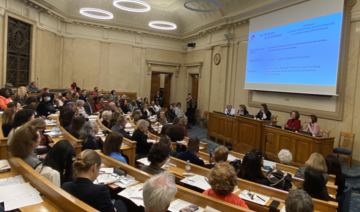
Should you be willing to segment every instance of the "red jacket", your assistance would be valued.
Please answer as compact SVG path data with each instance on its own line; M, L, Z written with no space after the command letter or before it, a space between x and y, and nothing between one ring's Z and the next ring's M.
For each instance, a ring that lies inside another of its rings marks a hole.
M208 196L213 197L217 199L222 200L227 202L244 208L249 209L244 200L242 200L239 196L232 193L231 193L226 196L220 196L215 193L212 189L209 189L205 191L202 193Z
M8 109L7 108L7 104L10 102L11 98L6 98L2 96L0 96L0 107L4 110Z
M292 123L292 119L289 119L287 122L286 127L290 128L294 128L295 131L299 131L301 127L301 121L299 119L295 119Z
M102 108L100 104L93 103L95 104L91 105L91 106L93 113L99 112Z

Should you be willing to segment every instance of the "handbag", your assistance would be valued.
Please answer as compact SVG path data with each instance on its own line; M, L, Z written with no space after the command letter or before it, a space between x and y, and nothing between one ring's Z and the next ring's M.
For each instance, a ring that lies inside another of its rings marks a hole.
M279 170L270 168L267 174L267 179L269 180L270 184L270 186L275 188L285 190L289 190L293 187L292 180L292 176L291 174L287 172L283 172Z
M234 167L236 173L238 173L240 171L241 165L241 160L233 160L235 161L231 161L230 164L230 165Z

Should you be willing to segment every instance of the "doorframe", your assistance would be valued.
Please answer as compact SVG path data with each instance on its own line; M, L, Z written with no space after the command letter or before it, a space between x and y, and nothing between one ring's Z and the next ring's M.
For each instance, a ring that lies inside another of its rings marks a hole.
M173 91L172 88L174 87L173 84L175 81L173 75L174 77L174 73L170 72L163 71L159 71L154 70L150 72L152 73L151 74L150 76L151 80L150 81L152 80L153 74L154 73L165 74L167 74L171 75L170 93L169 104L170 104L173 102L171 101L172 99L173 94L172 96ZM151 82L150 84L150 96L151 94ZM148 98L151 99L151 96ZM151 102L150 103L151 105Z
M200 90L202 79L201 81L202 76L202 72L203 62L195 62L193 63L187 63L185 64L186 72L186 89L188 88L189 84L189 79L190 75L199 75L198 92L198 99L196 99L197 104L199 105L200 100L199 96L201 95L201 88ZM197 67L197 69L192 68L194 67ZM193 69L190 69L191 68Z

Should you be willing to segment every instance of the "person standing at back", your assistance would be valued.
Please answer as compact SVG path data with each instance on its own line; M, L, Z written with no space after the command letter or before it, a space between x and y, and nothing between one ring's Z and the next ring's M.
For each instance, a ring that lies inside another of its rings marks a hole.
M177 157L177 158L183 160L183 161L187 161L189 160L191 164L192 163L196 165L204 167L204 161L198 158L196 154L199 151L200 147L199 148L200 140L196 137L191 137L189 140L188 145L188 149L184 152L178 154Z
M188 95L188 98L186 99L187 105L187 115L189 119L189 125L194 125L195 122L194 117L196 109L196 103L191 94L190 92Z
M155 103L158 102L160 103L162 99L162 97L160 95L160 91L157 91L157 93L154 97L154 101Z

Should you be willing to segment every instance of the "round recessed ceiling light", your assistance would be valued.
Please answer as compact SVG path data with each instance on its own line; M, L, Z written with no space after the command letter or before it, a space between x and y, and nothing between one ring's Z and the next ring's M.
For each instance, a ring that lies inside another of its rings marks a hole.
M114 0L113 3L114 6L120 9L133 12L146 12L150 10L150 5L148 3L138 0ZM132 8L123 6L119 4L121 2L135 3L144 6L144 8Z
M99 19L111 19L113 18L113 14L110 12L103 10L95 8L81 8L80 11L81 14L88 17ZM105 15L97 15L93 14L94 12L96 13L100 13ZM90 13L88 12L92 12L93 13Z
M214 12L220 10L221 6L220 3L217 2L213 0L191 0L184 3L184 7L187 9L198 12ZM211 3L216 5L217 7L217 8L209 10L201 10L194 8L189 7L187 4L192 3L194 2L198 2Z
M175 23L163 21L151 21L150 23L149 21L149 26L156 29L165 30L174 30L178 27L177 26Z

